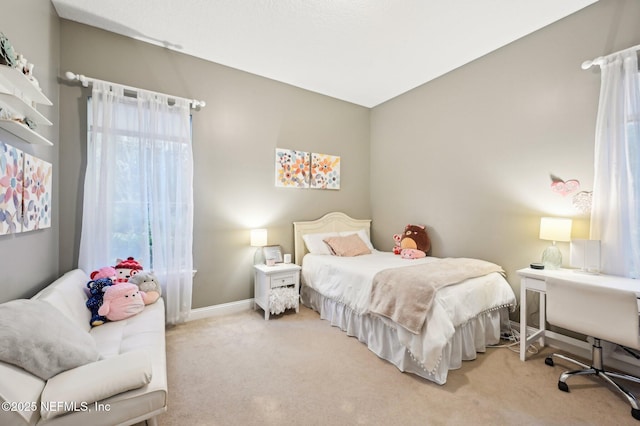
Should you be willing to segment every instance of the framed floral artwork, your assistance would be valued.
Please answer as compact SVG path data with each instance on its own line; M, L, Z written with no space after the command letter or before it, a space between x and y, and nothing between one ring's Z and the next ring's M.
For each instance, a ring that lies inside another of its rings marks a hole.
M51 226L51 207L52 185L52 164L33 156L29 154L24 154L23 218L23 231L28 231L47 228Z
M332 189L336 190L340 189L340 157L331 155L314 153L311 156L311 177L310 188L328 189Z
M303 188L308 188L310 180L310 153L287 149L276 148L275 161L275 187Z
M23 178L24 152L10 145L0 142L0 235L3 235L22 232Z

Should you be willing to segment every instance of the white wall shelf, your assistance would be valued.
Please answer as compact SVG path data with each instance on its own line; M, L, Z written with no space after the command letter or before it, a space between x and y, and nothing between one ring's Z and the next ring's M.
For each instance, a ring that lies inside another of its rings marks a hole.
M23 124L13 120L0 120L0 127L15 135L24 140L32 144L37 144L42 145L53 146L53 143L38 133L31 129L27 126Z
M5 65L0 65L0 108L6 109L15 115L28 118L33 121L36 125L53 125L50 121L36 109L36 103L50 106L54 104L44 95L40 88L33 84L31 80L19 70ZM15 120L4 119L0 119L0 127L17 136L29 143L52 146L53 143L29 127Z
M43 92L30 81L29 78L17 69L4 65L0 65L0 84L5 90L4 91L23 99L27 102L31 101L41 105L53 106L52 102L45 96Z

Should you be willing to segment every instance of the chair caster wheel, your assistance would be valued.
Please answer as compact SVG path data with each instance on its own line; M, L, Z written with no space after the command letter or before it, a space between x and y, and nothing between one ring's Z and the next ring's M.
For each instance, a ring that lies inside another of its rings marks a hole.
M554 362L551 356L550 356L545 359L545 364L549 366L554 366Z
M639 420L640 420L640 410L632 408L631 410L631 414L634 419Z
M565 392L569 392L569 388L567 384L565 382L559 381L558 384L558 389Z

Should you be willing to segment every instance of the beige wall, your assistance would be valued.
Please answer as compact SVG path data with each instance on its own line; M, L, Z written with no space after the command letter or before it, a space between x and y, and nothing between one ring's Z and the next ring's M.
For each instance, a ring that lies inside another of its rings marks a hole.
M580 66L583 61L640 43L640 1L602 0L594 5L373 109L371 120L371 188L374 244L388 250L394 245L391 236L407 223L427 224L433 240L433 255L479 257L504 265L513 288L519 291L519 281L515 271L537 261L548 242L538 240L539 218L547 215L574 217L574 237L588 237L588 217L572 207L571 198L552 193L550 174L581 181L581 190L592 191L594 132L601 76L597 67L584 72ZM568 258L568 243L559 243L566 265Z
M253 298L252 277L253 248L249 247L249 229L266 226L269 232L269 244L281 244L286 253L293 250L292 221L314 219L329 211L342 210L355 217L370 218L369 187L369 109L361 107L172 51L68 21L61 20L61 68L92 77L190 98L204 99L208 106L193 113L195 217L194 230L194 265L198 272L194 280L193 301L194 308ZM86 91L75 84L62 84L61 89L61 157L66 169L60 179L64 192L61 208L60 269L65 270L76 266L81 224L82 183L85 157L86 113ZM276 147L323 153L341 156L341 190L335 191L283 189L274 187L274 160Z
M581 181L583 190L592 189L593 135L599 88L599 70L581 71L580 62L640 43L640 3L634 0L605 0L371 110L58 18L49 2L11 0L10 14L0 14L0 28L36 66L36 76L55 106L40 108L55 126L41 131L56 144L53 148L30 146L0 130L0 139L54 163L53 225L51 229L0 238L1 301L31 295L58 274L76 266L80 232L87 89L55 79L68 70L98 78L207 101L207 107L193 114L195 166L195 266L199 270L194 283L194 308L252 298L250 267L253 251L248 245L250 227L269 227L271 244L282 244L286 252L292 250L292 221L316 218L329 210L343 210L357 218L373 217L373 241L380 249L392 248L392 235L409 222L429 224L435 256L477 256L503 264L515 289L519 287L514 271L539 258L547 243L537 240L540 215L572 216L578 220L574 236L587 236L588 218L572 209L571 200L550 192L550 174ZM342 156L342 189L338 191L286 190L273 187L273 149L277 147L323 152Z
M51 228L12 235L0 235L0 302L18 298L29 297L58 276L58 212L59 198L58 173L60 166L58 159L59 146L58 141L58 96L57 73L59 66L59 20L50 2L38 0L7 0L2 2L2 11L0 15L0 29L10 41L17 53L22 53L34 66L34 75L38 80L43 92L52 102L54 106L39 106L38 110L52 122L54 126L38 126L38 132L54 143L53 147L29 144L0 128L0 140L53 164L53 173L52 224Z

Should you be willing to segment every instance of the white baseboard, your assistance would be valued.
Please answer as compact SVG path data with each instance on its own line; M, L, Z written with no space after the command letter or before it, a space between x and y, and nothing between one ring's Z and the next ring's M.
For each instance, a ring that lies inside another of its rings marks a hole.
M253 299L246 299L244 300L200 308L196 308L191 310L187 321L191 321L211 317L233 314L249 310L253 308Z

